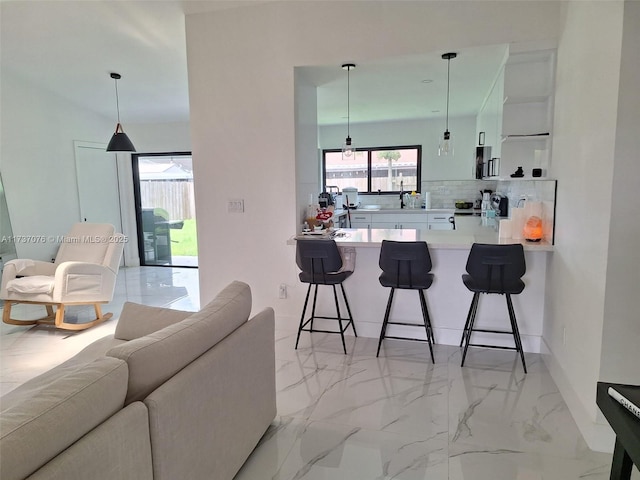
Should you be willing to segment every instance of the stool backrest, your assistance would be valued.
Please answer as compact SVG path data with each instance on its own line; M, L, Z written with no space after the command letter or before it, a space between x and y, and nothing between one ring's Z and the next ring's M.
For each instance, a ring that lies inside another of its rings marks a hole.
M466 265L467 272L481 289L488 293L508 293L522 285L521 278L526 272L526 266L523 247L521 244L499 245L473 243Z
M334 240L300 239L296 241L296 262L299 268L304 272L312 275L312 278L322 278L325 274L337 272L342 266L342 258Z
M383 271L385 278L394 283L396 288L411 288L415 285L423 284L425 280L432 268L432 264L428 248L427 243L423 241L413 242L403 242L383 240L379 260L379 266Z

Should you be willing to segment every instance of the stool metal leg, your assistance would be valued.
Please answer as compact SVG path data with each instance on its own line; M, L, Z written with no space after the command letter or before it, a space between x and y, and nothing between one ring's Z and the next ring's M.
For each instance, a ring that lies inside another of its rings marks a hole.
M349 316L349 320L351 324L352 329L354 333L354 336L357 337L357 334L354 323L353 318L347 298L343 284L341 283L340 285L347 310Z
M344 353L346 354L346 346L344 336L344 330L342 324L342 319L340 311L338 298L337 293L337 291L335 285L332 285L333 289L335 303L336 307L338 323L339 323L340 334L342 342L343 348Z
M296 341L295 348L297 351L300 335L303 327L305 314L307 309L308 301L312 285L313 284L309 284L309 285L305 299L305 300L301 317Z
M423 290L418 290L423 316L427 338L427 341L429 346L432 363L435 363L432 344L436 342L433 336L432 328L427 306L426 301Z
M471 303L466 321L461 338L460 347L462 347L464 342L465 337L467 333L471 318L474 316L477 309L478 301L479 297L479 293L475 292Z
M379 339L377 350L376 357L378 357L382 342L385 336L388 321L391 308L395 290L396 289L392 287L389 295L386 309L382 327Z
M527 372L523 349L515 314L510 294L505 294L510 319L516 348L520 355L522 362L525 375Z
M462 359L461 363L461 367L464 366L465 359L470 342L471 335L476 318L478 301L479 301L479 293L474 293L475 305L473 309L473 313L469 319L469 323L466 334L464 350L463 351Z
M315 284L314 294L312 306L312 311L310 319L310 331L313 331L313 323L316 316L317 295L318 291L318 284Z

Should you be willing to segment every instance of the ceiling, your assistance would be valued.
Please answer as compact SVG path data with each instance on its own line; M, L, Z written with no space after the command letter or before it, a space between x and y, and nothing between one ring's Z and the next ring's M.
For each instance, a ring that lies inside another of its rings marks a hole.
M260 3L265 0L248 1L212 0L115 1L111 0L69 1L0 0L0 60L3 73L7 71L65 98L74 104L110 118L115 117L115 89L109 72L119 72L123 77L117 82L122 123L188 122L189 110L184 15ZM440 52L427 54L384 59L360 65L356 59L344 59L359 65L350 74L350 109L351 123L444 116L446 108L446 87L447 65ZM503 60L506 49L505 45L471 48L458 52L458 58L451 60L450 116L474 114L478 112ZM300 67L307 79L318 87L318 115L320 124L346 124L347 73L339 65Z

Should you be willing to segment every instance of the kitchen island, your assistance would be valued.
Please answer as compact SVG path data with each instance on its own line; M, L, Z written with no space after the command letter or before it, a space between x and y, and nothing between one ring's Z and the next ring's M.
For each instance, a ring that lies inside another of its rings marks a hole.
M381 286L378 280L381 271L378 264L382 240L405 241L427 241L433 265L434 283L426 292L427 300L437 344L459 345L472 295L462 283L461 276L464 272L469 251L473 243L507 244L520 243L524 246L527 271L523 279L526 285L525 290L512 298L525 351L539 353L541 349L546 286L545 282L547 261L553 250L553 246L547 242L528 242L523 240L499 239L495 228L483 227L470 232L421 230L417 229L339 229L331 234L292 237L288 243L294 246L296 238L315 238L319 241L331 238L348 253L355 253L355 272L346 280L345 284L358 335L375 338L379 336L389 290ZM477 328L508 329L509 323L505 297L500 295L482 295L478 309ZM416 292L398 289L391 314L396 321L421 322L420 304ZM481 333L475 333L473 342L512 346L512 336ZM318 311L335 312L331 289L320 287L318 297ZM416 328L389 325L388 335L416 336ZM336 327L328 323L327 328Z

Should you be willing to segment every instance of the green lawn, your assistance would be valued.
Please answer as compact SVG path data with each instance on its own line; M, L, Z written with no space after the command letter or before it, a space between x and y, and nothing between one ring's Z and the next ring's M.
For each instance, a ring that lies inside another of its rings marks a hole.
M197 236L196 223L195 219L184 220L184 225L182 229L172 229L170 233L171 237L171 253L175 256L197 256Z

